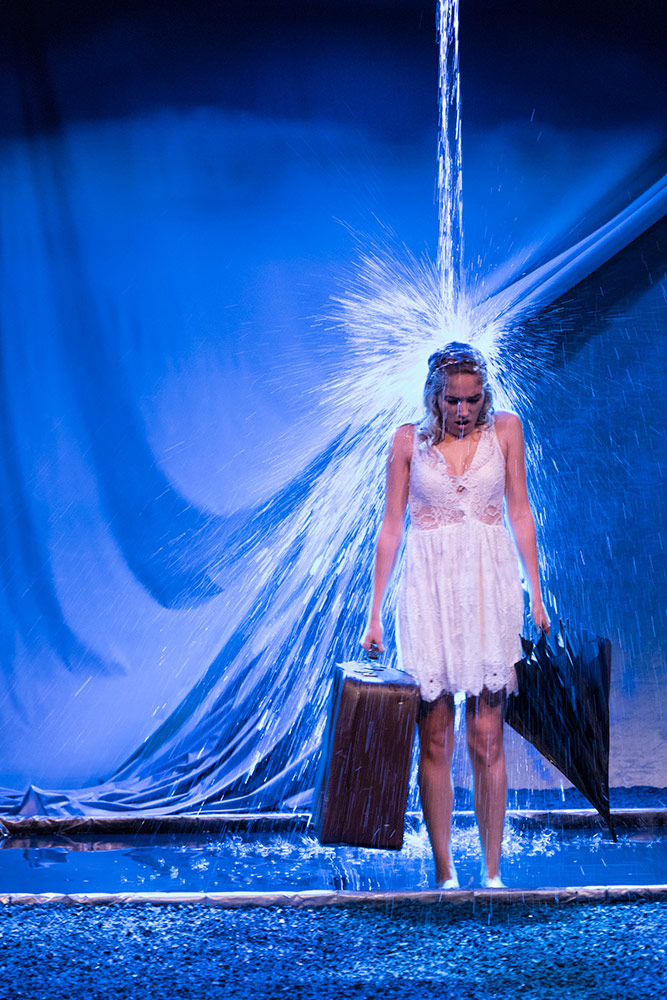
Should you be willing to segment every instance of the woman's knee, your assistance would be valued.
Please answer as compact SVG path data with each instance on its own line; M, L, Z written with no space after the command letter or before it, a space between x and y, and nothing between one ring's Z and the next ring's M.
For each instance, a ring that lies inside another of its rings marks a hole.
M446 695L433 702L421 701L418 719L418 725L420 748L420 758L435 761L451 762L454 745L454 710L453 697Z
M504 692L490 692L485 688L478 697L469 697L466 704L466 732L468 749L473 765L492 766L504 757L503 737L504 710L505 698Z
M447 764L451 763L454 746L454 732L453 725L438 729L431 727L420 730L420 759Z
M499 726L496 720L476 720L472 722L468 718L467 727L467 743L470 756L473 764L491 766L503 759L504 751L502 722Z

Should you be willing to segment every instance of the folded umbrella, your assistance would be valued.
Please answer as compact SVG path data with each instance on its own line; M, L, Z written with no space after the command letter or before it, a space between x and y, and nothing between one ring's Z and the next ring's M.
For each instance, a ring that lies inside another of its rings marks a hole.
M611 661L611 644L609 640L562 623L553 644L543 632L535 643L522 637L524 657L516 666L519 692L507 700L506 719L507 723L531 743L589 800L608 825L612 838L616 840L610 811L608 774L609 752L609 696Z

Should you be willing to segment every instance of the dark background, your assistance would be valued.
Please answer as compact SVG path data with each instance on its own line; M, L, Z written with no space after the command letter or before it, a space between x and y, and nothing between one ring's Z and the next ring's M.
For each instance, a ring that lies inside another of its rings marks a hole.
M101 0L93 5L71 0L10 2L3 3L3 50L5 71L14 63L38 74L48 70L45 62L67 52L66 64L58 67L54 101L68 91L62 115L91 119L126 114L166 105L218 104L233 109L305 118L355 119L383 130L421 128L433 118L437 66L433 27L435 5L416 2L261 2L257 3ZM661 121L666 79L664 52L665 8L656 0L627 4L587 0L580 2L462 0L460 36L465 122L474 126L538 113L541 120L571 126ZM5 99L1 116L4 131L21 130L24 124L19 107ZM409 67L409 89L399 74ZM399 73L386 72L392 65Z

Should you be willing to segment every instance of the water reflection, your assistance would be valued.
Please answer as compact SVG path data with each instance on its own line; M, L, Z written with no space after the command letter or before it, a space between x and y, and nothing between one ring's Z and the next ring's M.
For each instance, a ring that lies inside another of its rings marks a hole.
M175 835L108 836L103 840L72 840L65 846L57 846L57 840L5 841L0 852L0 893L165 891L216 892L226 891L293 892L318 889L419 891L431 888L432 858L424 825L415 822L407 831L401 852L322 846L308 830L290 835L280 833L207 835L183 839ZM667 839L664 828L642 828L621 833L617 845L603 832L561 830L510 821L506 827L503 847L504 877L509 889L529 889L591 885L652 885L665 883L667 873ZM477 830L471 817L462 817L454 827L452 844L462 888L478 888L481 857Z

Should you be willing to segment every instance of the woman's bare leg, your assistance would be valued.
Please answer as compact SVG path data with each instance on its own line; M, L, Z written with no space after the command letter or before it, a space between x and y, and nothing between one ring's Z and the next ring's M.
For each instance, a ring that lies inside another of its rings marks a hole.
M480 838L488 876L492 878L499 875L499 869L506 804L507 780L503 742L504 692L492 693L484 688L479 697L468 697L466 703L466 717L467 739L474 777L474 806L480 833Z
M450 861L450 842L453 795L451 779L451 767L454 744L454 701L452 695L444 695L433 702L421 702L418 722L420 746L419 775L420 799L435 861L436 882L441 883L453 876Z

